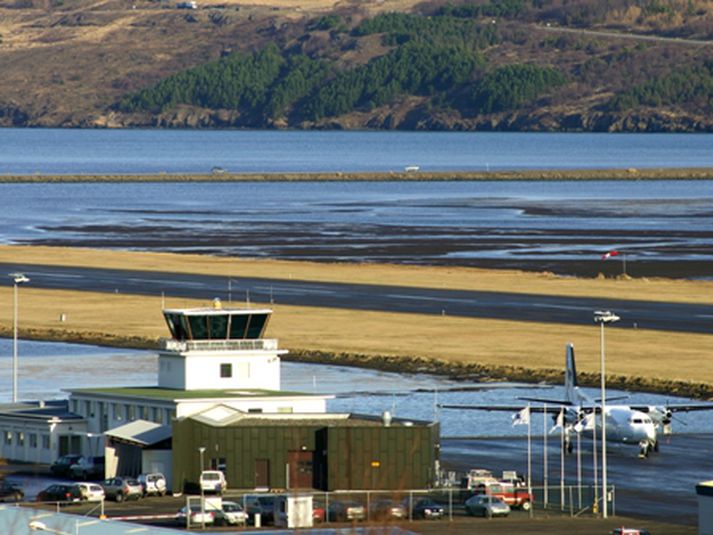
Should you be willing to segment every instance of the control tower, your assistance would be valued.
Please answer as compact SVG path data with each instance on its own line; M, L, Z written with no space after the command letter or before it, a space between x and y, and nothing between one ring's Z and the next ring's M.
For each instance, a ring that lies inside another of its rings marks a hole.
M287 350L278 349L277 339L264 339L263 335L272 313L270 309L255 309L223 308L220 301L216 300L212 308L166 309L163 313L173 338L162 340L159 356L158 387L185 390L248 389L280 390L280 355L286 354Z

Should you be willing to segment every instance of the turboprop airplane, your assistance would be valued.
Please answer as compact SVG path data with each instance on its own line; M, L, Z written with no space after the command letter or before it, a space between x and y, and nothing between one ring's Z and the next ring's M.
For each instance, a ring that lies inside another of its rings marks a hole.
M657 452L659 448L658 433L659 428L665 434L670 434L674 412L713 410L713 403L683 404L669 404L665 406L609 404L609 402L623 398L607 398L605 413L607 441L635 445L640 447L639 457L647 457L651 451ZM572 450L570 434L595 430L597 434L601 435L601 421L595 416L601 412L601 400L593 400L578 388L577 381L574 348L572 344L567 344L566 349L565 388L565 399L517 398L524 401L544 404L529 407L530 412L551 413L557 427L561 427L565 435L565 442L568 453ZM440 408L474 410L522 412L523 406L482 406L441 404Z

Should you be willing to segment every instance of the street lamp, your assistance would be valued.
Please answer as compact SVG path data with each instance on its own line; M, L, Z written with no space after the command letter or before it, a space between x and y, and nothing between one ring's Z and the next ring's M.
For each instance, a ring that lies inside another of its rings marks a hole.
M13 327L13 379L12 402L16 404L18 396L18 285L29 282L31 280L22 273L13 273L8 276L13 277L14 285L14 304Z
M604 329L604 325L608 323L613 323L621 319L610 311L594 311L594 322L600 324L601 373L601 421L602 429L601 433L602 451L602 494L603 518L608 518L607 481L607 463L606 440L606 382Z
M198 483L200 488L201 498L201 519L202 529L205 530L205 503L204 490L201 478L202 473L204 469L204 454L206 450L206 447L202 446L198 448L200 455L200 469ZM190 518L190 509L187 514Z

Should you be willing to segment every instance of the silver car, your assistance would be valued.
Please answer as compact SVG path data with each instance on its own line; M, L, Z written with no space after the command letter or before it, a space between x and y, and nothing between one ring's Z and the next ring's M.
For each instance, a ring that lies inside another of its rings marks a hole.
M101 485L104 489L106 498L113 499L118 502L121 502L127 499L138 499L142 497L144 493L143 487L136 479L128 477L117 477L104 480Z
M489 518L497 516L508 516L511 510L508 504L504 502L501 498L495 496L485 495L474 495L465 502L465 508L466 514L474 516L481 516Z

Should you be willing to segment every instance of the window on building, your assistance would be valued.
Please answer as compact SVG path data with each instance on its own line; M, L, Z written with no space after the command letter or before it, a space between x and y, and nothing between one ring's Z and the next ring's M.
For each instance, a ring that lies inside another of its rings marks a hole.
M209 335L211 339L226 339L228 331L228 315L219 315L217 316L208 316L208 323Z
M128 421L132 421L136 419L135 412L135 407L132 405L129 404L125 405L126 416L126 420Z
M80 413L79 412L79 401L75 399L73 399L72 402L72 412L74 412L76 414Z
M84 401L84 415L87 417L92 417L93 415L91 411L92 406L91 401Z
M25 439L25 435L24 432L18 432L16 433L17 445L20 446L24 446Z
M49 450L50 448L50 435L46 434L42 434L42 448L45 449Z
M29 446L32 448L37 448L37 443L38 445L37 438L37 434L35 433L30 433L29 436Z
M166 422L169 423L174 419L176 418L176 411L171 409L167 409L167 417Z
M145 406L139 408L140 419L149 420L149 408Z
M249 408L248 411L248 413L262 413L263 411L263 409L261 408Z
M230 363L221 363L220 366L220 377L223 378L231 378L232 376L232 364Z
M11 445L12 443L12 436L13 436L12 432L8 431L5 434L5 444L7 445Z
M112 403L113 416L114 420L122 420L121 408L120 404L116 403Z
M154 407L152 409L152 420L156 423L162 423L162 409Z

